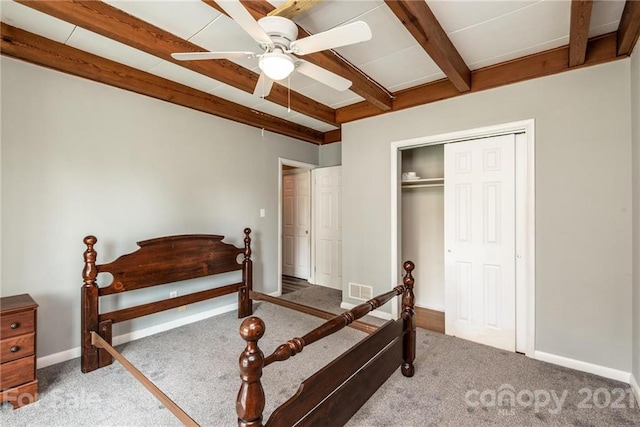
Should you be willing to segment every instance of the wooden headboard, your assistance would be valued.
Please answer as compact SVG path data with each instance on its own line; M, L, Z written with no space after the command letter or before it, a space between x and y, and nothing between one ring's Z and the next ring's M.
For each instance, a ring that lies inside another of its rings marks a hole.
M99 289L99 296L106 295L207 276L234 271L242 269L242 264L237 262L238 255L242 254L246 250L223 242L224 236L199 234L197 235L182 235L165 237L141 241L136 244L141 248L132 253L122 256L109 264L96 265L98 273L109 273L113 275L113 283Z
M170 236L138 242L139 250L122 256L108 264L96 264L97 254L94 247L97 242L96 236L88 236L83 239L87 248L84 254L83 284L81 294L82 372L88 372L112 363L112 358L108 353L91 345L91 331L95 331L111 345L112 324L224 295L238 292L238 317L245 317L252 314L252 302L250 298L250 292L252 288L252 269L250 228L245 228L244 247L239 247L223 242L224 236L203 234ZM169 299L136 306L105 313L99 313L99 297L150 287L240 270L242 270L242 281ZM96 279L99 273L110 273L113 277L111 283L103 287L97 287ZM243 255L242 261L238 262L239 255Z

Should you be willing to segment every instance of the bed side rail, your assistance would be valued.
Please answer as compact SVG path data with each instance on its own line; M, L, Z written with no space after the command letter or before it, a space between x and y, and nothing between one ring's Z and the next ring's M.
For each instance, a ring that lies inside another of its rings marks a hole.
M264 335L265 329L264 321L254 316L244 320L240 327L240 334L247 343L246 347L240 358L240 375L242 383L237 400L238 425L242 427L262 427L262 414L265 404L264 392L260 380L263 368L273 362L286 360L300 352L307 346L342 329L354 321L364 316L387 302L397 295L402 295L402 315L400 320L396 321L402 323L401 333L402 373L406 376L413 376L414 372L413 362L415 358L415 321L413 288L414 282L412 272L415 268L413 262L407 260L403 265L405 272L402 285L397 286L392 290L355 307L348 311L336 316L300 338L295 338L280 346L270 355L265 357L258 345L259 339ZM388 330L388 328L382 328L370 337L370 339Z
M362 318L367 314L383 305L394 297L403 293L405 288L402 286L398 286L386 293L373 298L364 303L357 306L352 309L334 317L315 329L300 338L294 338L281 345L270 355L265 358L264 363L265 367L276 361L282 361L286 360L300 352L307 346L339 331L358 319Z
M303 381L295 395L277 408L271 415L265 425L269 427L290 426L310 426L329 425L335 427L344 425L377 390L398 367L402 362L402 319L386 323L376 334L371 335L310 377ZM350 402L346 406L343 402Z
M278 297L274 297L260 292L251 291L250 296L253 301L264 301L273 304L285 307L289 309L297 311L327 320L333 319L337 314L334 312L330 312L307 306L293 301L289 301ZM368 334L374 333L380 327L375 325L356 320L349 324L349 327L359 330Z

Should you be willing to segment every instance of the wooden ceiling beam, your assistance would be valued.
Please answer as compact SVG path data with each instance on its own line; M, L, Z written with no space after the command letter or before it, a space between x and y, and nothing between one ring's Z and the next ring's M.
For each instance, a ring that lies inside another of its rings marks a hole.
M392 105L392 97L385 89L337 54L332 51L323 51L306 55L305 54L304 59L316 65L326 69L351 81L352 83L350 90L362 97L370 104L383 111L387 111L391 109ZM276 8L265 0L241 0L242 3L256 20L266 16ZM219 11L225 13L223 9L213 0L201 0L205 3ZM298 40L311 35L298 25Z
M52 69L151 97L241 123L316 144L321 144L325 141L323 133L249 108L177 83L51 40L5 24L1 23L2 38L0 48L2 54Z
M616 54L616 32L590 39L587 45L586 61L581 66L569 68L567 59L569 52L569 46L565 46L473 71L472 76L472 90L465 93L460 93L450 80L441 80L394 93L394 107L392 111L397 111L458 96L550 75L578 68L600 64L626 57ZM340 123L371 117L382 113L361 102L344 107L337 110L337 118Z
M384 0L387 5L425 51L433 60L460 92L465 92L471 90L471 72L461 56L443 29L425 1L405 0Z
M570 35L569 48L569 57L568 62L570 67L582 65L586 59L587 45L593 4L593 0L572 0L571 7Z
M279 16L291 19L299 14L304 12L310 9L322 1L323 0L287 0L286 2L269 13L269 16Z
M627 0L622 15L617 34L618 46L617 55L631 55L640 35L640 1L636 0Z
M325 131L324 137L324 141L322 145L325 145L341 141L342 137L341 133L341 129L338 129L326 132Z
M17 0L19 3L117 41L157 57L171 62L249 93L253 93L259 75L231 61L225 60L197 61L177 61L171 57L171 53L204 51L200 47L128 14L101 1L68 1L54 0L45 1ZM265 99L285 107L290 106L292 110L332 125L336 125L335 110L310 98L292 91L290 98L287 88L281 85L274 85L270 95Z

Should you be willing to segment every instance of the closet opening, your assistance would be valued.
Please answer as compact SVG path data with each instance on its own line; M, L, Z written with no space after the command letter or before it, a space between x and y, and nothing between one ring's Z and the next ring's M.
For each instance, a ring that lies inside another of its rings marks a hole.
M535 344L535 278L534 121L520 122L396 142L391 145L392 217L392 283L397 280L402 260L409 259L416 263L416 307L418 326L532 356Z
M437 332L445 333L445 325L444 272L444 191L444 144L439 144L412 148L401 151L401 221L402 236L401 259L410 259L419 266L414 275L418 289L416 289L416 307L418 326Z

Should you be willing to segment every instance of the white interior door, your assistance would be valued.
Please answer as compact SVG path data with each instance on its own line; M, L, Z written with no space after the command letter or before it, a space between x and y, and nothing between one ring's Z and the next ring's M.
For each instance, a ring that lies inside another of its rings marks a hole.
M512 134L465 142L446 144L445 149L445 333L451 335L515 352L516 333L515 256L515 135Z
M283 175L283 212L282 216L283 222L282 226L283 234L283 263L282 270L283 274L308 280L310 272L310 181L308 170L303 170Z
M322 285L342 290L342 193L341 166L314 169L315 179L315 227L316 231L315 238L316 273L315 277L316 283Z

